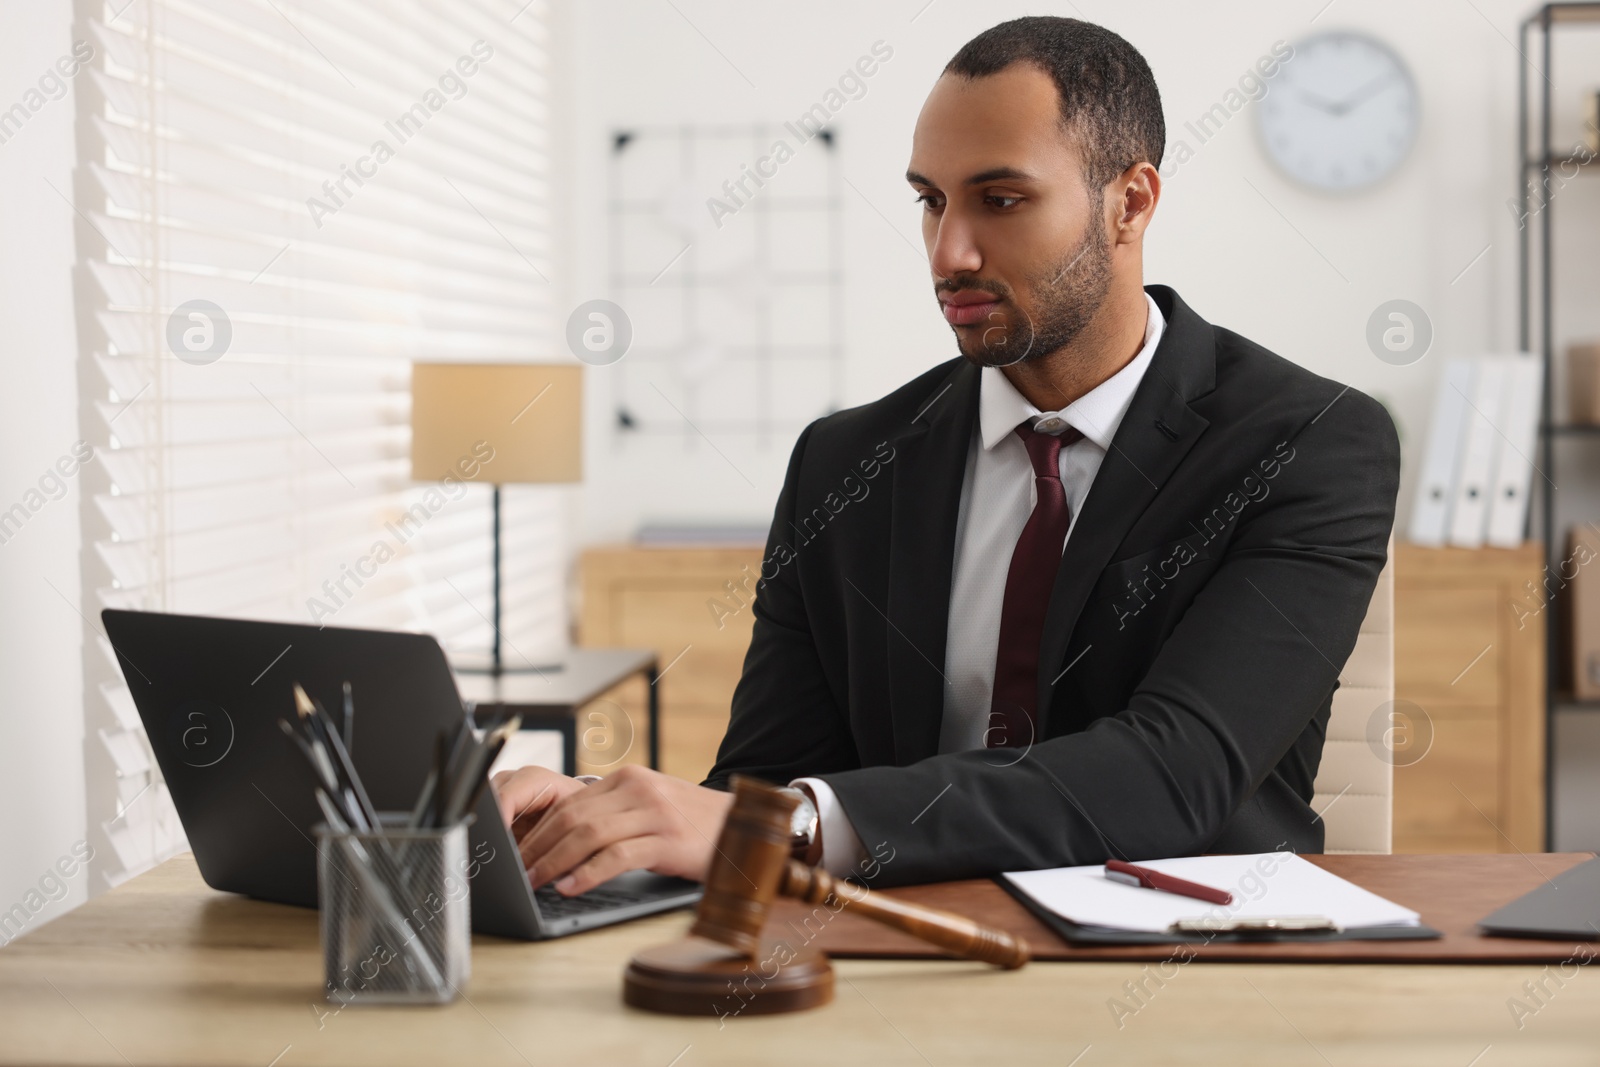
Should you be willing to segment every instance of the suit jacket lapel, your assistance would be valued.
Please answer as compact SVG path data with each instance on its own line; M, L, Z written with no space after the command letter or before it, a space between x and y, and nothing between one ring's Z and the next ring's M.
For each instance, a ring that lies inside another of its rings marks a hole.
M897 454L890 466L893 478L887 616L889 702L896 764L907 765L937 753L945 691L945 652L957 522L969 446L976 417L979 375L977 368L963 361L923 401L910 427L892 442Z
M1081 655L1085 650L1068 646L1070 638L1091 589L1133 525L1210 423L1191 409L1188 402L1212 390L1215 382L1215 358L1212 328L1165 286L1152 286L1148 289L1166 316L1166 328L1149 367L1115 435L1065 548L1051 597L1041 649L1039 691L1040 736L1045 736L1054 686L1070 662L1065 657Z

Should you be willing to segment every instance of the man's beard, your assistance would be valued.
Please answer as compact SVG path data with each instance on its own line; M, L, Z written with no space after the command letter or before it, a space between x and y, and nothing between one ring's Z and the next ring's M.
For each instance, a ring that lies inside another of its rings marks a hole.
M1009 324L996 321L969 342L956 330L961 355L980 366L1002 367L1035 360L1056 351L1072 341L1092 319L1107 295L1111 282L1110 244L1098 214L1094 214L1081 245L1058 265L1027 280L1027 288L1038 304L1036 319L1022 310L1010 293L995 293L1009 301L1021 321Z

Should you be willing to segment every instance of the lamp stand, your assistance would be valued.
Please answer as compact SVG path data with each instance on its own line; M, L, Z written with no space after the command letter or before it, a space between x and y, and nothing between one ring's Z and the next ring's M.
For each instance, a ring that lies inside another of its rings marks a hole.
M493 589L492 642L492 673L497 675L503 672L501 627L502 617L502 486L497 482L492 485L492 583Z
M492 634L491 661L489 667L455 666L457 672L498 676L503 674L556 672L565 668L563 663L508 667L503 664L501 626L502 618L502 492L500 483L492 483Z

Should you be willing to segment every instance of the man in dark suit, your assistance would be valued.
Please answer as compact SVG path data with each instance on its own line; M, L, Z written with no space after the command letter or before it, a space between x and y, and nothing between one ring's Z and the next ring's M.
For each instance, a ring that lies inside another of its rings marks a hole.
M995 27L963 47L934 87L917 124L908 179L920 196L934 289L961 353L881 400L813 422L797 440L774 519L754 608L754 634L715 769L702 787L632 768L587 787L532 768L496 780L535 880L575 893L631 866L703 876L734 772L794 785L804 796L796 852L882 884L1201 852L1320 851L1323 828L1309 804L1334 690L1384 563L1398 480L1398 440L1388 414L1367 396L1312 374L1199 316L1171 288L1142 285L1142 240L1159 198L1164 131L1157 89L1141 56L1121 37L1077 20L1029 17Z

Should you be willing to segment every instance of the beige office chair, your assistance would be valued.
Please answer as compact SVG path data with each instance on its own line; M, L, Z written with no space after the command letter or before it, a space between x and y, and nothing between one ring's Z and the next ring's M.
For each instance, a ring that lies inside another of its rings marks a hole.
M1312 804L1325 824L1325 853L1387 853L1391 851L1393 767L1385 747L1368 744L1369 722L1376 711L1393 700L1394 667L1393 644L1393 569L1394 547L1391 539L1387 563L1381 575L1353 651L1340 676L1340 684L1335 693Z

